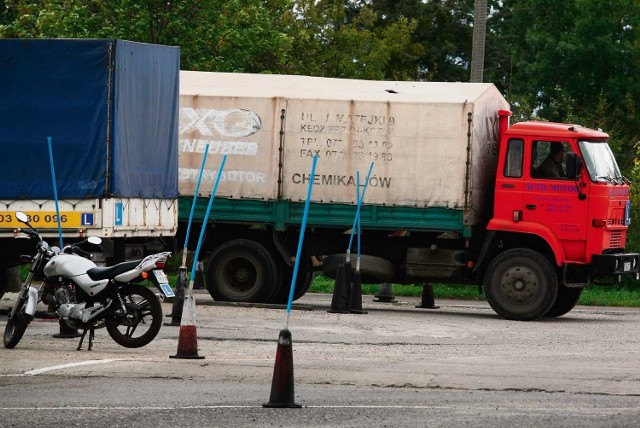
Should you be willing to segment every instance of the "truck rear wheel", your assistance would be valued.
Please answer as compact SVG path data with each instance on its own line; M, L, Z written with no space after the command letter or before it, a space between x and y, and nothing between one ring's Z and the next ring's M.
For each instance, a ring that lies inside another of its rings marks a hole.
M312 270L312 262L310 257L303 257L300 260L293 298L294 301L300 298L307 292L311 285L315 276ZM294 267L293 266L289 266L282 262L281 265L281 286L279 292L271 299L271 303L284 304L288 303L289 296Z
M558 281L554 268L548 260L538 252L528 249L518 248L506 251L498 256L490 265L485 276L485 288L488 302L497 313L506 319L526 321L536 319L545 315L549 311L556 300L558 292Z
M554 303L547 313L543 316L551 318L559 317L571 311L575 307L579 300L583 289L581 288L570 288L563 285L560 285L558 289L558 294Z
M274 292L274 287L279 287L279 275L276 262L264 246L254 241L243 239L236 239L224 243L216 248L209 262L207 280L207 288L212 297L218 301L245 302L265 302Z

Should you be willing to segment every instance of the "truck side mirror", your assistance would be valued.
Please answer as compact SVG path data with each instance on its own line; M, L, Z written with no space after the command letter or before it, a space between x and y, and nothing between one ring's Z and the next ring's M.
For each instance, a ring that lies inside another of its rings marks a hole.
M568 152L566 158L566 178L574 180L579 177L582 167L582 159L573 152Z

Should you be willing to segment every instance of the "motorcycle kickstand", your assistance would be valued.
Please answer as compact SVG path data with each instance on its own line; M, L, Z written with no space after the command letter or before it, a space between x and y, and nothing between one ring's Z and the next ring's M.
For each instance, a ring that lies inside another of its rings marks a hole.
M92 325L89 327L84 329L78 346L76 350L81 351L83 341L87 332L88 330L89 332L89 341L87 350L90 351L92 350L93 341L94 337L94 326Z

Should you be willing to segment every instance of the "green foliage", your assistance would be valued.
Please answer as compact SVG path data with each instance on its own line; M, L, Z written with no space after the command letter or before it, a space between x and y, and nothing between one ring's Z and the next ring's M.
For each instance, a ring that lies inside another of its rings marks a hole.
M419 47L411 42L411 35L417 26L415 21L403 17L387 23L367 4L346 3L339 0L299 0L294 2L297 15L291 27L294 40L289 68L290 73L332 77L341 77L367 79L383 79L388 78L403 79L411 76L403 70L393 70L392 60L400 56L414 54L419 51Z
M89 2L82 0L8 0L6 13L18 18L0 26L0 37L75 38L120 38L134 41L181 46L182 52L182 69L207 71L235 71L256 72L268 70L278 72L286 60L291 44L291 36L286 33L292 14L289 0L266 1L262 0L215 0L206 2L146 0L142 2L127 0L104 0Z
M633 147L640 137L640 120L636 117L637 105L640 95L640 82L630 77L640 73L640 64L637 60L640 54L640 3L634 0L607 1L597 0L568 0L560 2L548 0L505 0L497 5L491 20L492 43L496 43L508 54L486 59L490 68L501 72L491 74L512 101L525 98L538 117L553 121L577 123L603 129L615 135L615 148L623 169L628 172L632 164ZM506 80L496 74L505 75L509 75Z

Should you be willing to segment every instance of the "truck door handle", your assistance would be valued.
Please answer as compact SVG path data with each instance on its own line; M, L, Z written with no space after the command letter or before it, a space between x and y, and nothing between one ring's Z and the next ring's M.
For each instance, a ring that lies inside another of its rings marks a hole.
M536 205L531 204L527 204L525 205L527 209L534 210L536 209Z

